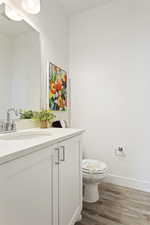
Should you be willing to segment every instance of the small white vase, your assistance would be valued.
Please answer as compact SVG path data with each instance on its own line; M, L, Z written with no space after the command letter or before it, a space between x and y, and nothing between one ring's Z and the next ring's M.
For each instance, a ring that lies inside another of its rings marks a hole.
M40 127L40 123L37 121L35 121L31 119L21 119L16 121L18 131L19 130L30 129L35 128L39 128Z

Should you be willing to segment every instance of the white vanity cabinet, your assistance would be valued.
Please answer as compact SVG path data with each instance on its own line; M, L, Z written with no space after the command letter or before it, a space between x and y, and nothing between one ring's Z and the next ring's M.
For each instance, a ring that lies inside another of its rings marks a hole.
M7 162L4 164L0 165L0 225L72 225L79 219L82 206L82 199L81 195L82 185L81 172L80 167L81 159L80 136L76 136L64 141L37 151L14 160Z
M80 140L79 138L78 138L73 138L69 140L59 144L60 153L59 154L59 224L62 225L71 225L75 223L77 218L79 219L80 214L82 209L82 188L81 171L80 167L81 163Z
M54 165L53 160L53 148L49 147L47 148L32 154L27 155L23 157L12 161L7 163L0 166L0 224L3 225L39 225L43 224L46 225L53 224L53 208L52 204L53 192L53 185L52 181L53 177L53 169Z

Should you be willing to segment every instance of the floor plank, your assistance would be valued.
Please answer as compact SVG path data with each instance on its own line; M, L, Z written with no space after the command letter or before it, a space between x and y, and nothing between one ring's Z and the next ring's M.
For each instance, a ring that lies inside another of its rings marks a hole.
M150 225L150 193L148 193L136 190L129 188L123 187L116 185L108 183L103 183L101 187L100 188L100 198L98 202L94 203L84 203L83 206L83 214L82 212L83 217L81 221L76 224L77 225Z

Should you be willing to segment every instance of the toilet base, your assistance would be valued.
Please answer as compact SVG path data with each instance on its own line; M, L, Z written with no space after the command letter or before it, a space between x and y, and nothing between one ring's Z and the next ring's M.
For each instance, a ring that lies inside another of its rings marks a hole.
M83 201L86 202L93 203L98 201L99 199L99 197L98 184L90 183L88 184L84 184L84 192Z

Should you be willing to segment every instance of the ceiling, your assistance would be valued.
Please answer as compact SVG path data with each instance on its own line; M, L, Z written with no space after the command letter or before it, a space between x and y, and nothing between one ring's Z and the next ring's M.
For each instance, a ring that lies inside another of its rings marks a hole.
M59 0L65 11L66 11L67 15L71 16L72 15L83 11L88 9L93 8L99 5L103 5L108 3L109 2L113 1L111 0Z
M4 9L4 5L1 5L0 8L0 33L5 34L3 35L15 36L22 33L29 31L31 31L34 29L30 26L25 22L23 21L20 22L17 22L10 20L5 16Z

